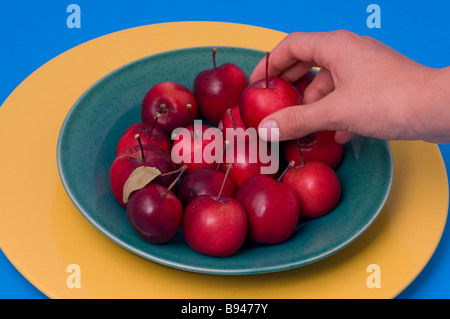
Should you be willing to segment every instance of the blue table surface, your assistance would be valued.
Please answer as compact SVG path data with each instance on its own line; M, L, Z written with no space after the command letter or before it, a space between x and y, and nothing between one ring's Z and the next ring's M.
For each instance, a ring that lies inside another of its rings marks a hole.
M427 66L441 68L450 65L450 25L447 20L450 13L450 1L373 0L369 1L359 0L338 1L330 0L299 0L271 1L263 0L193 1L155 1L139 0L127 1L115 0L103 1L81 0L61 1L47 0L41 1L20 0L16 1L3 1L0 7L0 105L23 80L41 66L58 55L80 44L103 35L138 26L175 21L215 21L245 24L272 29L288 33L296 31L329 31L339 29L346 29L361 35L366 35L374 37L409 57ZM422 272L397 298L406 299L445 299L450 297L450 229L446 226L443 236L432 258ZM48 298L24 278L0 250L0 299L44 299ZM71 13L66 10L70 4L78 4L81 14L81 28L68 28L67 19ZM367 19L371 13L366 10L371 3L380 7L380 28L368 28ZM450 145L439 145L446 167L450 167Z

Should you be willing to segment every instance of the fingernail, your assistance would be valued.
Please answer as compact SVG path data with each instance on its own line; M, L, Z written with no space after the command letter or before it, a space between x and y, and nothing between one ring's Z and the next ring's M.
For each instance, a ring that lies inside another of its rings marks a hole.
M267 141L271 140L275 137L280 138L280 135L278 126L276 121L272 120L268 120L260 124L258 129L258 133L261 138Z

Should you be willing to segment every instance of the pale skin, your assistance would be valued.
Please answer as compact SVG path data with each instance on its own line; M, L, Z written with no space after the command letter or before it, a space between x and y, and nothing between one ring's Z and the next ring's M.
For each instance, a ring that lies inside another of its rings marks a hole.
M320 71L305 91L303 105L286 108L270 115L263 120L259 127L279 127L280 140L288 140L298 138L320 130L336 130L335 138L338 143L346 143L354 134L388 140L422 140L433 143L450 144L450 67L440 69L427 67L412 60L371 37L360 36L348 31L341 31L306 33L296 32L288 35L271 51L269 63L269 75L282 77L292 82L296 81L312 67L320 67ZM265 77L265 59L261 59L250 78L251 83Z

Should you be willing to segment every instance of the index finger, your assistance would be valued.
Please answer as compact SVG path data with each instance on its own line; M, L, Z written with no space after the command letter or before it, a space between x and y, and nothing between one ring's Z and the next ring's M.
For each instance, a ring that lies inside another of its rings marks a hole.
M328 62L326 61L324 53L327 49L326 44L330 34L323 32L314 32L310 33L300 32L295 32L287 35L270 53L270 57L268 69L268 76L278 76L291 67L295 65L298 69L299 64L304 64L304 69L307 70L311 67L311 63L321 67L329 68ZM251 82L254 82L264 77L266 73L265 64L265 57L256 66L250 78Z

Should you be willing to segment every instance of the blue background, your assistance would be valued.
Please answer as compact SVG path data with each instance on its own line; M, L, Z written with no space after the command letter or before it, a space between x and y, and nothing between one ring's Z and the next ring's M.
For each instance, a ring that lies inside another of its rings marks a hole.
M282 1L250 0L169 1L151 0L78 0L10 1L2 0L0 7L0 105L19 84L38 68L58 55L80 44L103 35L130 28L150 24L179 21L215 21L247 24L276 30L288 33L295 31L328 31L345 28L361 35L373 36L407 56L427 66L439 68L450 65L450 1L382 0L365 1L361 0L336 1L332 0L286 0ZM450 231L446 225L443 237L433 257L414 282L401 293L397 298L450 298ZM18 272L0 251L0 298L47 298ZM74 3L81 7L81 29L71 29L67 27L66 20L70 13L66 12L68 5ZM370 13L366 12L368 5L374 3L381 7L381 29L371 29L367 27L366 20ZM450 145L439 145L448 171L450 163Z

